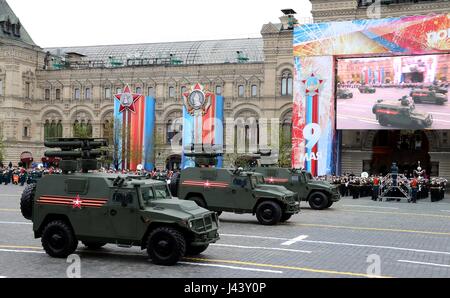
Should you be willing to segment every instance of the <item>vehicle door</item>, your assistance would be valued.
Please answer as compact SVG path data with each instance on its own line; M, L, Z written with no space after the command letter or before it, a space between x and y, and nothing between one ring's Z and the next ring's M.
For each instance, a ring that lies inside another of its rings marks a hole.
M244 210L252 210L255 203L255 200L252 195L252 186L250 178L247 176L236 176L232 178L232 188L231 192L233 201L233 205L234 209Z
M113 228L115 238L119 240L136 240L137 232L137 222L139 206L139 202L136 189L115 189L112 194L112 198L109 203L108 212L110 223Z
M297 185L296 190L295 190L298 194L301 199L306 199L308 195L310 190L308 185L307 180L304 173L298 173L300 174L296 174L292 175L291 179L293 184Z

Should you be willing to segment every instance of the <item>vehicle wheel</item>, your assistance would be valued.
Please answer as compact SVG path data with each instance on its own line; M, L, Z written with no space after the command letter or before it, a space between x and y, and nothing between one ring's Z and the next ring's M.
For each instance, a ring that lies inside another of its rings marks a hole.
M260 224L267 225L275 225L279 222L280 222L282 216L282 212L281 208L279 204L271 201L263 201L263 202L259 204L256 210L256 217Z
M97 250L95 249L99 249L106 245L108 243L94 242L82 242L84 246L85 246L90 249Z
M199 197L192 197L190 198L189 199L189 200L194 201L199 207L206 208L206 204L203 198Z
M43 247L47 254L52 257L59 258L65 258L72 254L76 249L78 245L78 241L71 227L63 221L58 220L49 223L44 229L42 236L42 243Z
M325 194L324 194L320 192L316 192L312 194L311 194L309 198L309 204L312 209L317 210L322 210L328 207L329 201Z
M150 234L148 238L147 247L147 252L149 256L155 264L160 265L164 265L168 266L176 264L186 253L186 241L183 235L178 231L172 228L168 227L160 227L153 230Z
M330 208L333 204L334 202L330 200L327 206L327 208Z
M207 244L199 246L192 246L188 244L186 248L186 256L195 256L199 255L206 250L209 246L209 244Z
M289 220L292 216L294 214L289 214L283 213L283 214L280 220L281 222L285 222Z
M20 206L21 212L24 218L30 220L32 219L32 212L36 187L36 184L31 184L26 186L23 192L21 197Z
M381 126L388 126L387 120L386 119L384 115L380 115L379 118L379 122Z

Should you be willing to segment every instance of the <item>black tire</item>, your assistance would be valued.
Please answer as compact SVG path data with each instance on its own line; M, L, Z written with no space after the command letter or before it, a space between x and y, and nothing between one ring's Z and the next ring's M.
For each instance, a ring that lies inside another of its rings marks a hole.
M334 202L330 200L327 206L327 208L333 207L332 206Z
M321 210L326 209L329 203L329 200L326 195L321 192L315 192L310 195L308 200L309 202L310 207L315 210Z
M153 263L159 265L163 265L168 266L176 264L179 260L185 256L186 252L186 241L184 236L180 232L175 229L168 227L160 227L153 230L150 234L148 238L147 247L147 252Z
M57 220L52 222L51 222L44 228L41 241L44 249L49 256L57 258L66 258L73 253L76 249L78 245L78 241L72 229L68 224L61 220Z
M384 115L380 115L378 119L381 126L388 126L388 122L385 117Z
M189 200L194 201L198 206L206 209L207 207L207 206L203 198L199 197L190 197Z
M281 216L280 222L287 222L293 215L294 214L289 214L283 213L282 218Z
M26 186L22 194L20 202L20 206L21 212L24 218L28 220L32 220L32 214L34 199L36 187L36 184L31 184Z
M256 211L256 217L260 224L265 225L275 225L280 222L280 221L282 217L282 210L279 204L275 202L271 201L263 201L257 206Z
M186 256L197 256L199 255L206 250L209 246L209 244L204 244L206 245L196 246L187 245L186 250Z
M82 242L84 246L85 246L89 249L91 249L96 250L101 248L105 246L108 243L94 242L83 242L85 241Z

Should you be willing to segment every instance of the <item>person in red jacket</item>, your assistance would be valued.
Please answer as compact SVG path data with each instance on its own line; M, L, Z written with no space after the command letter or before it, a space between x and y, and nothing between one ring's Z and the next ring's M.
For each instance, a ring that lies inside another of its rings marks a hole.
M380 179L376 176L375 177L373 180L373 188L372 199L373 201L377 201L379 196Z
M410 185L412 190L411 194L413 195L411 197L412 203L417 203L418 184L418 180L415 178L413 178L410 183Z

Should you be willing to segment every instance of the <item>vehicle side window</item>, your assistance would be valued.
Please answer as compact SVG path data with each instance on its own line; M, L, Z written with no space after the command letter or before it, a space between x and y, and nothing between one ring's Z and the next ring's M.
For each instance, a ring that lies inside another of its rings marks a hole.
M245 179L239 178L235 178L233 181L233 185L237 186L244 187L247 185L247 180Z
M292 177L291 181L292 179L292 183L298 183L300 181L300 177L298 176L292 176L291 179Z

